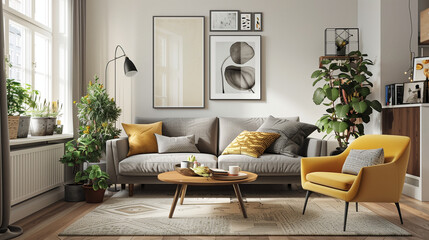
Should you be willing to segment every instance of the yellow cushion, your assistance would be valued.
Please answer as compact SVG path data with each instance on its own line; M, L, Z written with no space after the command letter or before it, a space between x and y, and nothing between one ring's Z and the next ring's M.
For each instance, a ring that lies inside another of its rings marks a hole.
M158 151L157 143L155 133L161 135L162 135L162 122L157 122L152 124L126 124L122 123L123 128L128 136L129 146L129 151L127 156L130 156L143 153L157 153Z
M357 176L353 175L340 173L330 172L314 172L306 175L307 180L313 183L346 191L350 189L351 186L354 182Z
M280 135L276 133L256 132L244 131L238 135L228 146L223 152L222 155L233 154L237 154L246 155L257 158L264 153L265 149L269 147Z

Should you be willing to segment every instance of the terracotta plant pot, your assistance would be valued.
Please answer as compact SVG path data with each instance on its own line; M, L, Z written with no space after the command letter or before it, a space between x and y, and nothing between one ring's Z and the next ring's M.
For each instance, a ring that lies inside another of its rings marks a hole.
M96 191L95 192L92 186L93 185L84 185L82 186L85 192L85 198L87 203L101 203L103 200L106 189L100 189Z
M31 119L30 130L30 134L33 136L44 136L46 135L47 121L48 118L44 117L32 117Z
M20 117L21 116L8 116L8 123L9 139L16 139L18 134L19 121Z
M27 138L28 136L30 124L31 118L31 116L20 116L19 121L18 133L17 137L20 138Z

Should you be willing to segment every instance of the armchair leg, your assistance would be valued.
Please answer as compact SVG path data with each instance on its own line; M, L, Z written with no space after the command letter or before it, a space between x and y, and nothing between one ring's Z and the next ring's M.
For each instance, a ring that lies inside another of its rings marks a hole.
M358 212L358 202L356 202L356 212Z
M401 224L403 224L403 223L400 207L399 202L396 202L395 204L399 215Z
M345 202L345 207L344 220L344 224L343 231L346 231L346 227L347 219L348 212L349 202Z
M304 215L305 213L306 208L307 204L309 198L312 193L311 191L307 191L306 194L305 201L302 214Z

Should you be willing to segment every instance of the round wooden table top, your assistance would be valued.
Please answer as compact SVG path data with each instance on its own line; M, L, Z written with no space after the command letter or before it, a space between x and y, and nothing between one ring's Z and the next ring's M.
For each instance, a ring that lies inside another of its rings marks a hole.
M247 178L238 180L216 180L209 177L193 176L187 176L183 175L176 171L172 171L168 172L162 173L158 175L158 179L161 181L175 184L198 185L228 185L246 183L255 181L257 179L258 175L254 173L243 171L241 171L241 173L245 173L249 176Z

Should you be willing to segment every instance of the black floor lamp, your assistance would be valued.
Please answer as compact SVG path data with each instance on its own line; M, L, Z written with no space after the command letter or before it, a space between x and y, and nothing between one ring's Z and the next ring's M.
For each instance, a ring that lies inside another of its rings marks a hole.
M116 102L116 60L120 58L125 57L124 66L124 72L125 76L130 77L134 76L138 71L137 70L133 62L128 58L123 49L120 45L117 45L115 49L115 57L107 62L105 70L105 83L107 87L107 73L108 65L112 62L114 61L114 98ZM117 56L117 52L119 48L122 50L123 54L119 56Z
M133 62L128 58L123 49L120 45L117 45L115 49L115 57L107 62L105 70L105 83L107 88L107 71L109 63L113 62L114 60L114 98L116 102L116 96L116 60L120 58L125 57L124 66L124 72L125 76L130 77L134 76L138 71L137 70ZM122 50L123 54L119 56L117 56L117 52L119 48ZM114 189L109 188L109 191L113 191L118 192L117 188L116 183ZM115 124L116 126L116 121Z

